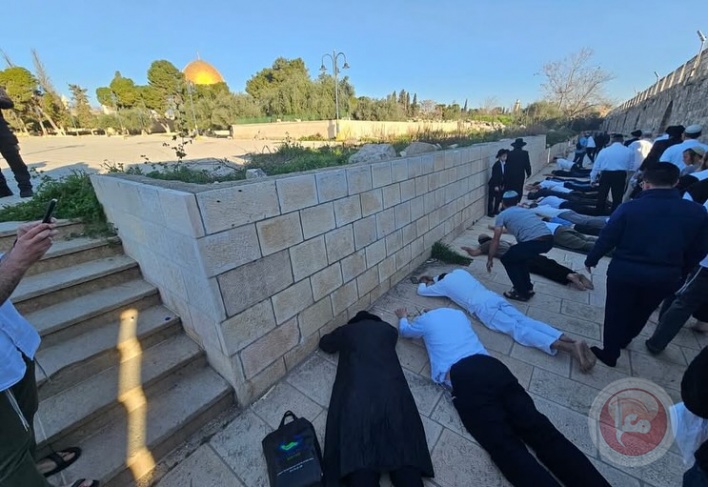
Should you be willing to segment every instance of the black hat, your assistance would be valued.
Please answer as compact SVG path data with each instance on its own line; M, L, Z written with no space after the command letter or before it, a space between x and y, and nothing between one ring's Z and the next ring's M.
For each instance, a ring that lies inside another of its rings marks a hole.
M708 346L698 354L685 371L681 384L681 397L687 409L694 414L703 418L708 418Z
M480 234L478 237L478 242L480 245L491 240L493 238L488 235L484 234Z
M513 147L522 147L528 144L525 142L524 142L523 138L518 138L510 145Z
M617 139L622 139L624 138L623 134L619 133L615 133L611 135L612 139L614 139L619 140Z
M674 137L678 137L682 135L685 130L685 127L681 125L677 125L675 126L670 126L666 128L666 133L670 136Z
M641 137L643 133L642 130L636 130L630 133L634 137Z
M508 154L509 151L506 149L500 149L497 154L496 157L496 158L500 158L502 155L507 154Z

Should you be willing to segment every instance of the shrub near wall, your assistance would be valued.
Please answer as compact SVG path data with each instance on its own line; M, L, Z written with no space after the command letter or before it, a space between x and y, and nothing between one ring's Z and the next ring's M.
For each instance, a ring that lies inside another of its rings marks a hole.
M426 154L422 156L254 180L204 186L131 176L93 176L95 188L128 253L139 262L146 279L159 287L165 304L181 316L186 330L206 351L210 362L234 387L240 404L249 404L316 348L321 334L347 321L355 312L364 309L428 258L435 241L453 238L484 214L488 171L498 148L510 146L508 141ZM546 163L545 137L526 138L535 170Z

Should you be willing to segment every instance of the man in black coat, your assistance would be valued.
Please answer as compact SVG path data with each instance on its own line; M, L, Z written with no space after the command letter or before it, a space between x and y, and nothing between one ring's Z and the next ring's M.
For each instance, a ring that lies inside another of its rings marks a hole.
M31 184L29 171L20 154L18 140L11 130L0 111L0 153L10 167L18 184L20 191L20 196L24 198L33 196L32 184ZM14 107L14 104L2 86L0 86L0 109L10 109ZM13 195L13 193L8 186L4 176L0 173L0 198Z
M624 143L625 146L628 147L634 142L639 140L643 133L642 130L636 130L630 133L632 137L626 140Z
M505 167L505 191L514 191L523 196L523 190L525 179L531 176L531 167L529 153L521 148L528 144L521 138L517 138L511 145L514 149L508 153L507 160Z
M492 167L492 174L488 184L488 216L493 217L499 212L500 204L501 206L502 195L505 190L505 184L504 180L505 172L505 165L509 151L505 149L500 149L496 156L496 161Z
M378 486L380 474L388 470L394 487L423 487L422 477L432 477L434 474L422 422L396 353L398 330L375 315L362 311L346 324L321 338L319 347L327 353L339 353L337 372L330 400L325 437L324 465L325 485L329 487L339 486L341 481L350 486L357 487Z
M682 142L682 137L685 127L681 125L671 126L666 128L666 132L669 137L666 139L658 140L653 144L649 153L638 170L645 171L650 166L659 162L662 155L667 148Z

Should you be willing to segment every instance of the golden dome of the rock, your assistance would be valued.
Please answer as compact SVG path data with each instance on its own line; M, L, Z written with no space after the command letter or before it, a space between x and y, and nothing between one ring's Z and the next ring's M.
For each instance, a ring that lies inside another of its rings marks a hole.
M223 78L216 68L215 68L210 64L200 59L191 62L184 68L183 72L187 80L197 85L209 85L224 82Z

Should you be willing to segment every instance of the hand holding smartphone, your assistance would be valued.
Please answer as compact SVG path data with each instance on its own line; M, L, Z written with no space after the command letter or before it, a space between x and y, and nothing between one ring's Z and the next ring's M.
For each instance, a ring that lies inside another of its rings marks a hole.
M53 199L48 203L42 223L51 223L58 201L57 199Z

